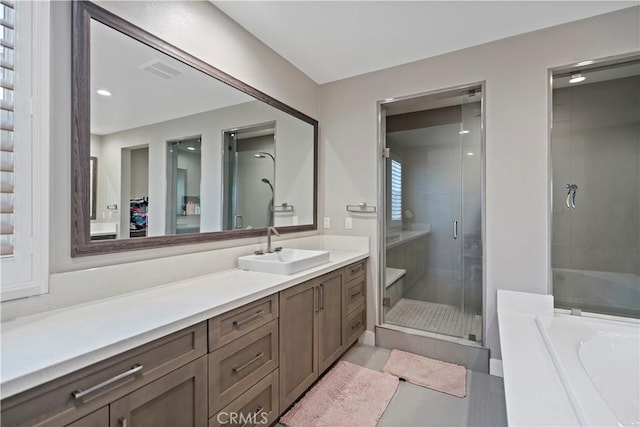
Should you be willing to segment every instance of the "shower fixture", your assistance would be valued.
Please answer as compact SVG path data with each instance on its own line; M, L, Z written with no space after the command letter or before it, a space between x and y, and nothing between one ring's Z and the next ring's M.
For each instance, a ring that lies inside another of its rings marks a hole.
M567 208L573 209L577 208L575 203L576 199L576 194L578 187L576 184L566 184L566 188L568 189L568 192L566 200L566 204Z
M271 183L267 178L264 178L260 180L269 186L271 190L273 196L274 192L274 189Z
M572 74L570 79L569 82L570 83L578 83L583 81L587 78L581 75L583 74L577 73L576 74Z
M255 154L254 153L253 157L258 158L266 158L267 156L271 158L275 165L275 158L272 154L265 152L259 152Z

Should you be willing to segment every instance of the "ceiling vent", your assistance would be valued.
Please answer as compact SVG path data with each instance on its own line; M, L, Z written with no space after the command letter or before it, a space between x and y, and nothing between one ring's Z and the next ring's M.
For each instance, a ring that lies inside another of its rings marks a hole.
M167 64L156 59L152 60L140 66L140 68L156 76L166 79L174 78L183 72Z

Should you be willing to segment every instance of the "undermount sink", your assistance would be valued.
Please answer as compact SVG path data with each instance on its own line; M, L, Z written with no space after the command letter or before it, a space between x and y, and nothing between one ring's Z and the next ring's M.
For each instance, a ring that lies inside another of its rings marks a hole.
M238 267L244 270L285 275L290 275L329 262L329 251L294 249L285 248L278 252L268 253L260 255L253 255L243 256L238 258Z

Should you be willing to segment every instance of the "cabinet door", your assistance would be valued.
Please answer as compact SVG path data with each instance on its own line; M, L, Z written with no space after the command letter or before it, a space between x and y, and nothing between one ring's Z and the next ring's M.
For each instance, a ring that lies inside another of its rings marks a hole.
M207 423L207 357L202 357L190 363L135 391L114 402L110 406L110 427L205 427Z
M317 314L318 334L318 352L319 374L322 374L332 363L338 359L344 350L343 333L343 297L344 269L331 273L320 278L318 285L319 310Z
M72 423L67 425L66 427L109 427L109 411L107 406L102 408Z
M280 292L280 346L280 408L282 412L292 404L318 378L317 345L317 332L315 318L318 307L316 281L309 281Z

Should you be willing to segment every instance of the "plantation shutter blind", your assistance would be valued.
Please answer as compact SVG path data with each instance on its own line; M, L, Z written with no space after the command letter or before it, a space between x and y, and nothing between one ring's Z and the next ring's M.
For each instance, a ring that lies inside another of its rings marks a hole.
M0 166L0 194L1 198L0 209L0 235L1 239L0 256L10 256L14 254L15 241L14 236L15 226L15 197L14 190L15 170L14 119L14 111L15 105L14 101L15 61L15 2L7 0L0 0L0 7L0 138L0 153L1 157Z
M391 221L398 221L402 219L402 167L401 163L395 160L391 160Z

